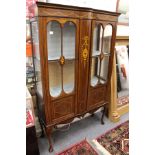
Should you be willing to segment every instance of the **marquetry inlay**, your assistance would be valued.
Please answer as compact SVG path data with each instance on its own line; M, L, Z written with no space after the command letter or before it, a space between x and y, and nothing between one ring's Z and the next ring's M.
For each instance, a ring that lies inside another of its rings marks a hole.
M85 66L88 56L88 36L86 36L83 38L82 51L82 58L84 62L84 66Z

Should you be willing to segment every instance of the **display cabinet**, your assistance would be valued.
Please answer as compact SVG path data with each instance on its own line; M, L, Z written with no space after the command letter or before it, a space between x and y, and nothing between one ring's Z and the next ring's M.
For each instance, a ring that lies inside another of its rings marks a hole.
M31 29L33 48L33 58L36 81L36 91L39 114L46 131L50 146L49 151L52 152L51 136L52 128L59 124L72 122L75 117L82 118L87 112L92 114L98 109L103 107L101 122L104 123L103 118L106 105L109 101L110 93L109 89L110 85L110 80L112 69L112 64L114 52L116 29L116 25L119 13L105 11L79 7L45 3L41 2L38 2L29 8L30 12L35 15L31 19Z

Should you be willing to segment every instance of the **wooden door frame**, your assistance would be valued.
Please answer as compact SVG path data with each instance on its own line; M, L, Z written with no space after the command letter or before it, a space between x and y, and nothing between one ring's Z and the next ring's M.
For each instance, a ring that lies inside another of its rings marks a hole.
M44 74L43 74L46 79L44 80L46 85L44 89L46 89L46 98L47 100L46 105L47 103L46 109L50 111L49 109L52 109L52 112L49 112L47 119L48 123L46 124L52 124L53 122L54 110L53 112L54 107L53 102L54 100L54 102L64 97L68 97L63 94L62 94L57 98L52 97L49 90L49 73L48 58L48 54L47 37L47 24L52 21L56 21L60 23L61 29L63 24L64 25L66 22L70 21L74 23L76 27L76 37L75 52L75 77L74 86L75 93L68 94L71 95L75 95L75 105L74 114L76 114L77 108L76 110L77 104L77 83L78 79L76 79L76 77L78 74L78 63L76 63L76 62L78 59L78 51L79 35L79 19L71 18L59 17L55 17L49 16L51 17L42 17L43 22L42 27L43 27L43 31L42 33L44 37L43 44L42 42L43 50L43 55L44 61L43 59L44 67Z
M88 89L88 93L95 89L102 88L100 87L105 87L106 89L105 93L106 93L106 96L110 96L111 95L107 95L108 92L109 94L109 87L111 87L111 79L110 77L112 76L112 72L113 68L114 68L112 62L113 64L113 59L115 58L113 58L115 54L114 55L115 51L114 53L115 42L116 30L116 26L117 26L115 22L108 21L98 20L92 20L92 27L91 34L92 32L91 41L91 46L90 55L90 59L89 64L90 62L89 73L89 80L88 85L89 83ZM92 54L93 42L93 35L94 29L96 24L101 24L103 27L103 31L107 25L111 25L112 27L112 32L111 45L111 49L109 50L114 51L110 53L111 55L109 57L108 75L107 79L108 79L107 83L102 85L97 85L94 87L91 86L91 81L90 83L91 75L91 62L92 64L91 59ZM88 102L87 104L87 109L88 107Z

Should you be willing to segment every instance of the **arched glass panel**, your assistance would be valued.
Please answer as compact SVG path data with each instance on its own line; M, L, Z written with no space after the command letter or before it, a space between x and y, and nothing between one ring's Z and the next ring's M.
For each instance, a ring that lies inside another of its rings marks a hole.
M64 24L63 31L63 55L65 58L66 59L71 59L75 58L75 45L76 31L76 27L74 23L72 22L67 22Z
M98 84L100 75L100 55L102 50L103 30L103 26L101 24L97 24L94 29L93 36L93 44L91 62L91 86L96 86Z
M51 96L55 97L59 96L62 90L62 86L61 71L61 67L58 61L51 61L48 63L49 67L49 82L50 92Z
M107 80L108 72L109 56L105 56L101 62L101 68L100 79L100 83L104 84Z
M100 58L98 57L92 57L91 71L91 86L93 86L97 85L97 84L99 80L99 76L100 62Z
M103 48L103 52L106 53L110 53L111 48L111 44L112 32L112 26L110 25L106 25L105 29L104 30L104 35Z
M102 39L103 29L102 25L100 24L99 24L95 26L93 34L93 47L92 56L95 56L101 54Z
M68 60L70 61L66 61L63 68L63 88L66 94L67 93L71 93L74 89L75 75L75 61L73 60Z
M61 29L60 24L56 21L52 21L48 23L47 26L47 40L48 56L48 60L55 60L60 58L61 54Z
M47 24L47 42L48 60L49 78L49 88L51 96L56 97L60 95L62 90L62 84L61 67L59 61L59 60L61 56L61 27L58 21L52 21Z

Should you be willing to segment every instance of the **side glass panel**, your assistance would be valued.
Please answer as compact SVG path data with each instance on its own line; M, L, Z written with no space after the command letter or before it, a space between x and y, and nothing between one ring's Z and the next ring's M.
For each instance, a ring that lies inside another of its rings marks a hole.
M74 76L75 68L74 70L75 66L75 61L73 60L68 60L70 61L66 61L63 68L63 88L66 94L67 93L71 93L74 89L74 84L75 74Z
M104 30L104 36L103 47L103 51L106 55L106 53L110 53L111 47L112 31L112 26L110 25L106 25L106 26Z
M59 63L60 62L54 61L49 62L48 66L49 68L49 82L50 92L51 96L55 97L59 96L62 90L62 86L61 71L61 67Z
M63 55L65 58L66 59L71 59L75 58L75 34L76 34L75 32L76 28L74 23L72 22L67 22L64 24L63 31Z
M36 22L32 22L31 25L32 34L33 50L33 58L35 71L36 81L36 85L38 93L42 96L43 95L42 92L42 85L41 76L40 61L39 45L39 41L38 30L38 23Z
M52 21L48 23L47 26L47 38L48 54L48 60L55 60L60 58L61 54L61 29L60 24L56 21Z

